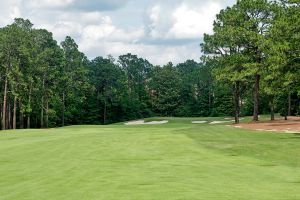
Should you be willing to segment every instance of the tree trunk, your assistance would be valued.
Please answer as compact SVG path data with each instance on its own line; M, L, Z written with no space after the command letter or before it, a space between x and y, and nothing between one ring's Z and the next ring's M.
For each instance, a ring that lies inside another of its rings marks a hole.
M44 97L42 97L42 98L41 102L42 100L41 107L41 119L40 124L41 128L44 128Z
M288 114L287 112L288 116L289 116L293 115L291 113L291 93L289 93L288 96Z
M42 128L44 128L44 110L45 109L41 108L41 113L40 126Z
M30 120L31 122L30 112L27 117L27 129L30 129ZM30 87L28 102L29 106L31 106L31 89Z
M43 84L42 91L41 106L41 120L40 124L41 128L44 128L44 98L45 84L45 78L43 78Z
M61 106L63 106L62 111L62 126L66 125L65 124L65 94L63 91L62 100L63 105Z
M274 121L275 120L274 107L274 97L271 97L270 103L270 107L271 121Z
M7 114L7 126L6 124L7 129L11 129L12 127L12 125L11 120L12 122L11 117L11 105L12 104L8 103Z
M28 116L27 119L27 129L30 129L30 116Z
M49 119L48 114L49 107L48 100L46 100L46 105L45 118L45 127L48 128L48 117Z
M287 120L288 120L288 112L289 106L289 102L286 102L285 105L284 119ZM289 101L289 97L288 95L288 99L285 101Z
M211 113L211 112L212 108L211 110L212 106L212 100L211 89L209 85L209 95L208 93L209 99L209 113ZM209 84L210 84L210 83L209 82Z
M239 105L240 97L240 83L238 80L235 84L234 98L235 108L235 123L237 124L239 123L240 111L240 103Z
M3 105L1 101L0 103L0 121L2 122L2 109ZM0 131L2 128L2 124L1 122L0 125Z
M13 129L16 129L16 124L17 118L16 120L17 116L16 117L17 113L17 98L18 97L14 96L14 102L13 117Z
M6 128L6 117L7 101L7 92L8 78L6 74L4 85L4 92L3 103L2 118L2 130L5 130Z
M22 103L23 102L19 101L20 113L20 129L23 129L24 127L24 115L22 109L21 111L22 107Z
M259 112L259 97L260 81L260 75L256 75L255 78L254 93L253 97L254 97L253 101L254 105L253 110L253 121L257 121L260 119L258 118Z

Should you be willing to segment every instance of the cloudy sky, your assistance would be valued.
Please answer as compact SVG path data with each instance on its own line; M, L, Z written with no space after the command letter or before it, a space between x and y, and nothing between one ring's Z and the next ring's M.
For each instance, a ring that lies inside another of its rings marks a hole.
M198 61L201 54L199 45L202 39L203 33L210 33L212 29L212 24L216 14L223 8L233 4L235 0L0 0L0 26L4 26L12 22L15 17L29 18L36 28L45 28L53 32L55 39L61 42L68 35L74 38L78 44L81 51L85 53L89 58L93 58L97 56L105 56L110 54L116 57L129 52L145 58L154 64L164 64L170 61L174 63L182 62L187 59L194 59Z

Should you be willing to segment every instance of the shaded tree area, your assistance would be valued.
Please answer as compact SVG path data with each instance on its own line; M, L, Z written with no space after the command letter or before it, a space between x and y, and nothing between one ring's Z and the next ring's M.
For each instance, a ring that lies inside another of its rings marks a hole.
M259 0L240 0L233 6L220 11L214 23L213 34L205 34L203 43L201 44L202 50L205 54L204 59L209 63L213 63L213 69L216 80L227 84L233 92L235 118L237 123L240 115L253 115L253 121L259 121L259 114L271 113L271 120L274 120L274 114L278 112L285 117L298 114L299 112L299 64L300 50L299 41L300 0L277 1Z

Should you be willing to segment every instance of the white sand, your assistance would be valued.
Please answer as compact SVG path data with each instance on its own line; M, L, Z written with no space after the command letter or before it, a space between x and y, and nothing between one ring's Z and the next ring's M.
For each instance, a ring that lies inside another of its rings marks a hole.
M165 124L169 122L170 121L164 120L162 121L157 121L145 122L144 124L156 125L157 124Z
M192 121L193 124L202 124L207 123L207 121Z
M208 124L219 124L233 122L231 121L213 121Z
M265 131L272 132L278 132L278 130L276 129L269 129Z
M242 128L242 126L234 126L232 127L238 128ZM231 126L230 124L229 126Z
M143 120L137 120L135 121L131 121L123 124L128 125L150 125L165 124L169 122L169 121L166 120L162 121L156 121L146 122Z
M283 132L288 133L300 133L299 131L298 131L284 130L286 131Z
M144 124L144 120L135 120L137 121L132 121L124 123L126 125L139 125Z

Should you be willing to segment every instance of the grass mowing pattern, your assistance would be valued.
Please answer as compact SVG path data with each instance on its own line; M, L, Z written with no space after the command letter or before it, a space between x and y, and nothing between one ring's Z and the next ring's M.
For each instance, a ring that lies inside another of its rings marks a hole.
M40 199L47 200L59 199L82 200L102 199L107 200L146 200L150 199L175 200L191 200L195 199L204 200L296 200L300 199L300 135L294 134L283 134L236 129L222 125L196 124L191 124L191 120L202 120L204 119L176 119L168 118L170 124L157 125L125 126L121 124L106 126L75 126L63 128L44 130L28 130L6 131L0 133L0 200Z

